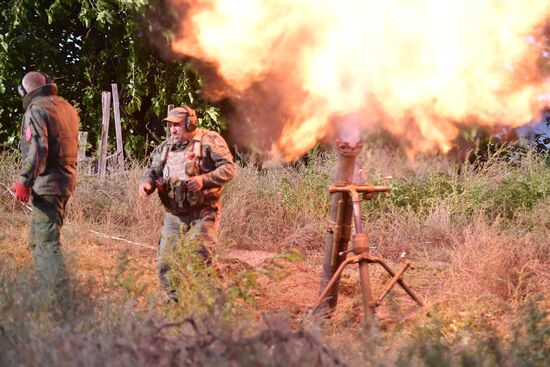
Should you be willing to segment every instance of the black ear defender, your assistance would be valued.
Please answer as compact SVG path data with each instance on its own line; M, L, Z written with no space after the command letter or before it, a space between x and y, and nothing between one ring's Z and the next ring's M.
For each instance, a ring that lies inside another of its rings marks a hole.
M19 85L18 86L18 92L22 98L23 97L27 94L27 92L23 85L23 80L24 76L23 76L20 81ZM45 85L48 85L52 83L52 81L48 74L47 74L43 72L37 71L39 73L45 78ZM27 74L26 72L25 76Z
M196 113L193 109L186 105L182 104L181 108L184 108L187 112L187 116L185 122L185 129L190 132L194 131L197 129L198 125L198 120L196 114Z

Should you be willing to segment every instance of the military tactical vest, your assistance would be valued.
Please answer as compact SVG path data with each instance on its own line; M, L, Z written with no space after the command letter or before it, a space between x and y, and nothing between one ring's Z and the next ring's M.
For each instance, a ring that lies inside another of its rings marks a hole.
M176 151L171 150L172 144L168 143L162 152L163 170L163 177L165 184L165 193L159 191L159 195L164 206L173 214L179 215L188 213L200 207L205 203L204 198L204 192L200 191L195 193L187 189L186 180L201 173L199 168L202 157L202 142L203 132L199 129L193 138L186 148Z

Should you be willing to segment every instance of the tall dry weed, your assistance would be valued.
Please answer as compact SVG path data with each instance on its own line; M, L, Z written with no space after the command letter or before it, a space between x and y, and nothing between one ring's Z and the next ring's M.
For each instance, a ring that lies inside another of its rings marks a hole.
M370 235L372 248L374 252L386 258L395 259L402 257L418 259L424 262L448 262L448 249L452 247L461 228L452 213L452 209L443 203L430 208L425 214L418 214L409 208L389 207L383 213L372 216L367 215L366 220L367 231Z
M225 365L234 366L246 365L263 366L295 365L306 366L336 366L345 364L338 353L325 343L319 334L319 329L293 324L285 316L265 315L258 321L252 321L250 317L240 319L226 318L224 303L210 303L206 309L192 309L183 313L172 305L157 306L153 302L147 309L136 309L134 297L120 297L117 288L110 290L111 297L93 299L78 289L86 289L83 284L74 284L74 294L66 299L68 310L60 315L57 309L49 307L42 296L35 292L28 272L19 272L0 261L0 358L0 365L55 366L93 365L108 366L169 366L190 365L213 366ZM127 277L126 271L122 269L121 277ZM129 282L129 286L136 287L135 283ZM121 266L126 267L127 263L123 262Z
M79 174L77 189L69 202L67 220L88 229L94 228L96 230L123 237L138 242L145 242L153 246L157 243L160 228L164 211L159 201L156 197L156 193L147 198L140 198L137 188L145 169L137 163L129 162L129 169L122 173L115 173L107 177L105 181L100 181L96 175Z
M282 166L260 169L248 163L238 167L237 176L228 186L224 196L224 210L222 221L224 236L234 242L237 247L270 251L277 251L284 248L320 249L328 208L329 199L326 189L330 181L331 172L327 168L327 157L321 156L306 165Z
M518 303L538 293L550 294L550 254L536 243L536 239L531 236L524 236L518 237L506 234L500 228L501 224L499 220L492 222L482 216L477 216L472 224L464 229L463 237L457 238L453 247L450 252L450 268L443 286L455 297L465 298L484 298L488 301Z
M390 176L394 179L398 180L402 180L412 176L424 176L436 172L451 174L456 170L457 163L452 160L440 155L420 155L413 158L407 156L401 151L387 147L366 145L357 159L359 164L363 166L367 174L367 180L373 180L382 177Z

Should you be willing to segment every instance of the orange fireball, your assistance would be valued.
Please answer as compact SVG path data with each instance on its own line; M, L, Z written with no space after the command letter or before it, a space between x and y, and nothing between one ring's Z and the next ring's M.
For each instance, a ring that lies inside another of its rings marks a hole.
M516 126L528 122L539 107L536 100L548 87L539 69L544 40L537 36L537 30L550 16L550 5L547 0L503 1L466 0L458 2L446 2L438 0L339 0L188 0L171 0L174 5L187 4L189 10L173 43L174 51L214 65L228 87L225 91L237 106L241 119L247 123L254 138L265 142L264 147L283 160L292 160L304 153L322 139L359 123L363 131L380 125L417 151L448 150L459 131L456 123L474 122L479 124ZM334 117L352 114L353 119L340 119L345 125L335 128Z

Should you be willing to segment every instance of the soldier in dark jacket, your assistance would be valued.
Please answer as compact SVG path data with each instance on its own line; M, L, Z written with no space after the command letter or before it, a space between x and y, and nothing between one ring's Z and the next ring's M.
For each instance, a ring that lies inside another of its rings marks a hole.
M66 283L65 265L60 246L60 232L65 214L67 201L74 191L76 183L76 169L78 145L78 131L79 117L72 105L58 95L57 85L51 82L46 74L34 71L26 74L19 85L19 92L23 98L24 113L21 132L22 168L18 179L13 186L16 193L16 199L26 203L32 195L32 214L30 228L29 241L35 268L42 289L52 287L58 289Z
M169 299L177 300L175 291L166 278L170 269L166 259L184 240L197 239L201 241L201 253L207 262L212 263L211 253L207 245L216 243L222 205L221 196L224 185L235 176L235 168L232 156L225 141L218 133L198 128L197 118L194 110L188 106L173 108L164 120L170 124L170 137L155 150L152 162L139 185L139 194L144 197L150 194L156 189L166 210L158 253L158 275L161 286L166 290Z

